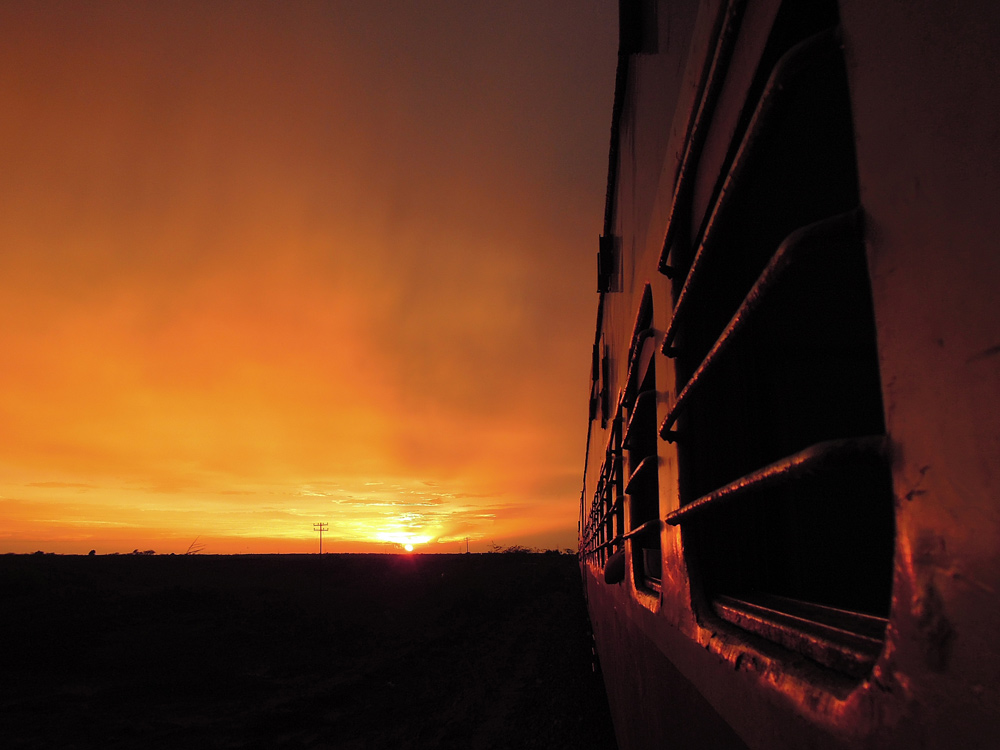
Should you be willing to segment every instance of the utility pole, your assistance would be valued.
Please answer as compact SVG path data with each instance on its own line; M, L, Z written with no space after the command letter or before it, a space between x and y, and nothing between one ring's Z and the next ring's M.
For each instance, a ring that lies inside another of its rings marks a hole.
M314 523L313 525L314 531L319 531L319 554L322 555L322 536L324 531L328 531L329 524L326 522L319 523Z
M468 536L465 538L467 550L466 548L466 554L469 554L469 538Z

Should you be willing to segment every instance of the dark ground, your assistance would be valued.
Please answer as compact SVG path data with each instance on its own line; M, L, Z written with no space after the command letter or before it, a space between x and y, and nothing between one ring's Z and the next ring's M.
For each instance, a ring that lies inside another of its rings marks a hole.
M0 555L0 743L6 748L522 748L614 749L615 745L603 685L592 669L589 628L576 559L568 555L507 553L486 555L164 556Z

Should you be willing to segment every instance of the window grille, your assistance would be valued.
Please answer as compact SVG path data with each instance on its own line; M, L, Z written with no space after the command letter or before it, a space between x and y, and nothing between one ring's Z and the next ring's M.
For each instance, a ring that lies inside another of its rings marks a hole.
M629 351L629 369L622 406L628 420L623 439L623 446L627 452L629 477L625 486L625 493L629 499L629 533L636 587L659 592L661 581L661 530L659 500L655 364L652 322L652 300L651 287L647 284L644 289L636 319Z
M621 419L617 417L612 421L608 443L588 515L584 524L579 553L585 560L604 567L611 555L624 546L624 517L621 436Z
M691 214L689 182L698 169L696 147L680 173L670 223L691 222L697 232L668 231L659 268L674 280L674 307L661 351L675 362L678 393L658 432L677 446L681 508L666 517L667 524L680 525L696 604L703 616L719 619L798 652L823 665L857 677L869 671L882 646L891 592L894 522L874 324L857 184L849 95L837 28L815 29L836 19L836 3L787 1L779 12L705 220Z

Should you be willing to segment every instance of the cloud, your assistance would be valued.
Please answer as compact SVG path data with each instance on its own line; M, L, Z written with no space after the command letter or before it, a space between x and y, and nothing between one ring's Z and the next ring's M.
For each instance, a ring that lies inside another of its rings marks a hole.
M92 489L96 488L96 486L91 484L67 482L49 481L43 482L30 482L25 484L25 486L32 487L61 488L69 488Z
M111 519L144 512L141 522L163 534L203 527L221 535L236 522L242 535L300 535L298 516L238 515L277 498L308 513L350 511L351 533L367 534L397 513L417 513L442 536L455 528L550 528L556 515L571 532L585 435L582 420L594 303L591 251L602 220L608 123L615 67L615 8L573 2L484 4L439 0L416 4L253 3L250 11L182 1L183 13L149 2L125 14L87 3L0 4L0 161L5 166L0 201L0 416L13 486L47 490L91 490L78 518ZM462 506L508 508L484 518Z

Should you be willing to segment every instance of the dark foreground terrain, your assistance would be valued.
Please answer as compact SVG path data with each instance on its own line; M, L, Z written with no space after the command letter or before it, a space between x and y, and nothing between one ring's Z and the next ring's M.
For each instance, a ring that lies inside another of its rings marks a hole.
M144 748L615 748L602 682L592 671L590 638L576 559L563 555L493 554L489 555L163 556L0 556L0 743L6 748Z

